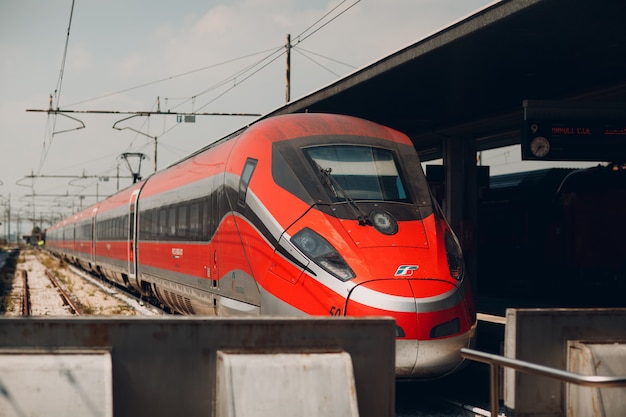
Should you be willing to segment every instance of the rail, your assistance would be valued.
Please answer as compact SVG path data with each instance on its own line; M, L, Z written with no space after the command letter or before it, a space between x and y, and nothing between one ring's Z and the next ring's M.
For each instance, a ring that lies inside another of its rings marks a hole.
M497 417L499 408L499 367L504 366L526 373L543 376L583 386L603 388L612 387L626 387L626 376L587 376L520 360L465 348L463 348L460 353L465 358L490 365L490 397L491 417Z
M23 283L22 306L22 316L30 316L31 314L30 291L28 281L28 275L26 269L21 271Z
M80 307L73 301L69 295L61 286L56 279L51 271L47 270L46 269L45 274L56 288L63 301L64 305L68 306L72 314L77 315L77 316L82 315L82 311Z

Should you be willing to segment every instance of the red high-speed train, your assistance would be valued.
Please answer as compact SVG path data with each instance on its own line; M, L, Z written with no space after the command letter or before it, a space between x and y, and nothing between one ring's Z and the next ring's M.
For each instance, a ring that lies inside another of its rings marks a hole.
M226 316L238 315L321 316L392 316L397 322L396 374L400 378L426 378L445 375L461 365L460 348L471 346L476 326L476 314L459 242L431 196L416 150L407 136L387 127L353 117L324 114L294 114L263 119L47 229L46 248L72 262L163 303L179 313Z

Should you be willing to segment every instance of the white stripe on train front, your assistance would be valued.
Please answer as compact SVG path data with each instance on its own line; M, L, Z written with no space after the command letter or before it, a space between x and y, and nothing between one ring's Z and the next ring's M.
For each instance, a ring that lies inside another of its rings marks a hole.
M450 290L442 294L429 297L406 297L387 294L359 285L352 290L349 296L350 301L355 302L370 307L395 312L417 312L419 313L439 311L451 308L462 302L462 296L461 292L458 288L454 287ZM415 279L412 281L428 281L423 279Z

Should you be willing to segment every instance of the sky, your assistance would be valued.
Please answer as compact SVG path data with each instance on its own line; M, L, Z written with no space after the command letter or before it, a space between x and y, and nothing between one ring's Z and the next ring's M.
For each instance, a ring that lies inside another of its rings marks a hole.
M188 0L174 1L152 0L0 0L0 206L1 236L7 233L6 212L10 205L12 218L31 218L22 225L22 233L34 223L46 227L51 222L131 184L129 162L136 171L139 157L121 158L122 153L144 154L140 172L143 177L153 172L156 142L158 170L253 121L255 116L198 115L193 123L178 122L176 115L133 116L124 112L154 111L188 113L264 114L285 104L286 36L291 35L291 100L298 99L490 5L493 0ZM512 149L493 153L495 172L513 170L519 153ZM75 113L47 114L49 107ZM11 233L18 227L13 220Z

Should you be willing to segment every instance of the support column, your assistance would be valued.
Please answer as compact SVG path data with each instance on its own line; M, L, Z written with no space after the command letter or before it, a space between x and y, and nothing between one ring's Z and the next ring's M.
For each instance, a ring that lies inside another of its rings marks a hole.
M445 172L445 197L443 209L452 228L459 239L464 253L468 277L472 280L473 289L476 294L478 277L477 252L478 199L478 181L476 161L476 153L474 141L466 138L454 137L444 139L443 150L443 160Z

